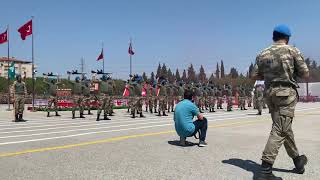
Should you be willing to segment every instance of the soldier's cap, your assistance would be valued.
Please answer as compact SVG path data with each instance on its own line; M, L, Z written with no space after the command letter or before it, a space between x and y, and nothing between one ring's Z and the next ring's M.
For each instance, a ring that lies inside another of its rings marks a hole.
M274 31L285 35L290 37L292 35L290 30L288 26L283 24L279 24L281 25L277 25L274 29Z
M76 77L75 79L76 81L80 81L80 77Z

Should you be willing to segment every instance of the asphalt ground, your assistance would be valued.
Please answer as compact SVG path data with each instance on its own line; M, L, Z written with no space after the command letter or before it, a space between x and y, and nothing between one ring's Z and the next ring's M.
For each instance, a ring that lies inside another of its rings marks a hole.
M215 113L204 113L209 121L209 127L207 135L208 146L201 148L196 145L188 147L182 147L177 145L179 139L174 130L173 117L172 113L167 117L159 117L146 113L147 118L140 118L132 119L126 110L117 110L111 121L95 121L96 115L88 116L84 119L71 119L71 112L61 112L62 116L46 118L46 112L26 112L25 117L28 121L23 123L12 123L12 112L0 111L0 180L23 179L77 179L179 179L252 179L257 173L259 169L260 159L271 128L271 119L266 108L261 116L256 116L257 111L252 109L245 111L235 109L232 113L221 110ZM294 166L291 159L287 156L283 146L274 165L274 173L286 179L309 180L317 180L320 176L320 103L298 103L296 110L296 115L293 124L296 142L301 154L306 154L309 159L305 174L299 175L292 172ZM198 140L191 138L187 140L196 144Z

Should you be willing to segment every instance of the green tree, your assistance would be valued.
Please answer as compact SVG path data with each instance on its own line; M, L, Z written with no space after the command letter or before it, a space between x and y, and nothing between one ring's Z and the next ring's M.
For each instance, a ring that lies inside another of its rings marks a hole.
M187 82L187 76L185 68L183 71L182 80L185 82Z
M151 72L150 78L150 82L153 84L155 81L155 77L154 72Z
M199 72L198 78L201 83L206 83L207 79L205 71L202 65L201 66Z
M215 76L216 74L216 78L219 79L220 78L220 74L219 65L217 61Z
M148 80L148 78L145 72L143 72L142 77L144 81Z
M188 67L188 75L187 79L188 83L195 82L196 82L196 73L192 64Z
M161 67L160 62L157 69L156 78L159 78L161 75Z
M177 81L181 81L181 79L180 74L178 69L176 69L175 78Z
M221 74L221 78L225 78L225 72L223 60L221 60L221 69L220 67Z
M164 63L161 69L161 76L167 79L168 77L168 72L167 68L165 64Z

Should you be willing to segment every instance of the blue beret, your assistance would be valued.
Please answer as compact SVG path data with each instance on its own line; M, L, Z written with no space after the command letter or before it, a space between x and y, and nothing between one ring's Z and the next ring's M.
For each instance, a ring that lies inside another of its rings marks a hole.
M288 26L283 24L279 25L278 25L274 28L274 32L275 31L279 33L286 35L290 37L291 36L291 32Z

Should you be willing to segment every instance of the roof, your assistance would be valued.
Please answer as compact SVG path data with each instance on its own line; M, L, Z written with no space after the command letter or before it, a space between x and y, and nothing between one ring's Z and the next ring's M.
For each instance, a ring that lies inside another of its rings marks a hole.
M17 63L21 63L28 64L33 63L29 61L19 60L13 57L11 57L10 59L9 57L9 62L13 62L12 61ZM6 57L0 57L0 62L7 62L8 60L8 58Z

